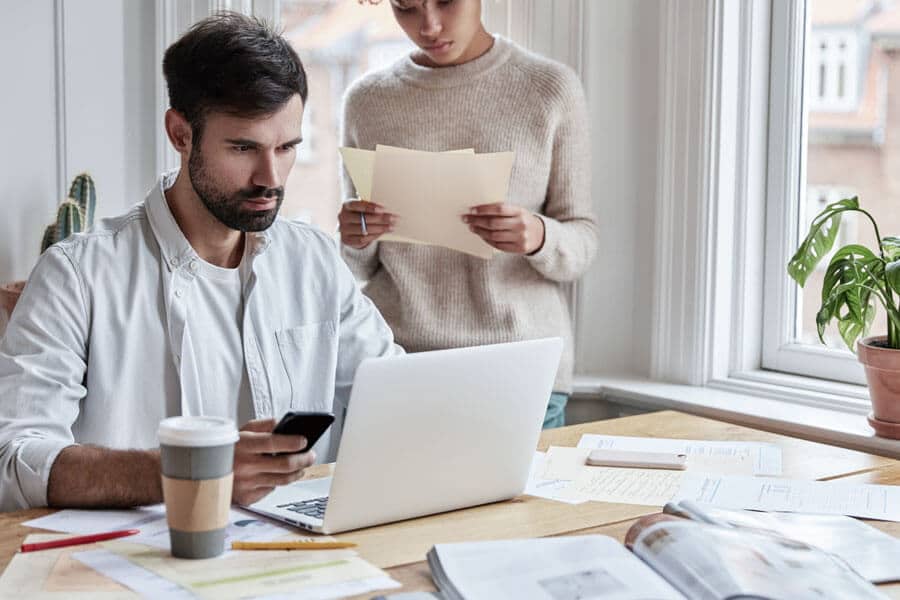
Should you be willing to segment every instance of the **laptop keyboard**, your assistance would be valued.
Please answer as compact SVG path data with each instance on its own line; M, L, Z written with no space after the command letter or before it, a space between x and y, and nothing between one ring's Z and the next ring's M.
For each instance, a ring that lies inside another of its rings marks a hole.
M328 496L279 505L278 508L282 508L293 512L319 519L323 519L324 514L327 504Z

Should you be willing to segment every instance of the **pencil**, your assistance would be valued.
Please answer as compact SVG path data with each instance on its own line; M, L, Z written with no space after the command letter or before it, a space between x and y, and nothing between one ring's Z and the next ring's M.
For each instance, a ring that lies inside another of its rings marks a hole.
M233 541L231 547L235 550L305 550L342 549L356 547L357 544L349 542L307 541L257 542L253 542Z

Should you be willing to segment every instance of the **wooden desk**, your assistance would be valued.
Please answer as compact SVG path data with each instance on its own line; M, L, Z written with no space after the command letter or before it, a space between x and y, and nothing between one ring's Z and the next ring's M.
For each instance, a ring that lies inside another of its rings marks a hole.
M367 560L388 570L392 577L404 584L403 591L434 590L424 557L429 548L437 543L494 539L601 533L623 540L625 532L638 517L658 512L655 508L623 504L589 503L574 506L527 496L523 496L512 500L348 533L337 536L359 543L359 552ZM783 449L784 477L827 480L841 478L859 482L900 484L900 461L756 430L672 411L654 413L572 426L543 432L539 446L542 450L551 445L575 446L583 433L717 440L773 442ZM46 508L0 515L0 568L4 568L27 534L36 530L20 526L23 521L52 512ZM878 525L894 535L900 535L900 524L887 523ZM312 474L320 476L328 470L321 467ZM888 587L891 593L896 589L900 599L900 586ZM358 598L370 598L372 593Z

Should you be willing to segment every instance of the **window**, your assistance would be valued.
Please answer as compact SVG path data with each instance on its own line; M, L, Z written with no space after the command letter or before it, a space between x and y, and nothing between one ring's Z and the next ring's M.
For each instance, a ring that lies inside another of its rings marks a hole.
M771 80L770 101L775 119L771 123L788 123L787 131L770 128L768 210L775 216L768 221L766 283L763 353L763 368L853 383L863 383L862 371L853 354L847 349L832 325L825 333L826 346L819 342L815 319L819 304L824 266L811 276L803 290L786 276L785 265L816 214L827 204L846 197L858 196L862 207L874 215L883 236L900 233L900 147L895 148L892 140L900 137L900 113L888 110L888 99L900 93L900 56L895 51L900 35L900 5L846 0L795 0L773 3L772 59L787 64L783 78ZM870 246L875 242L871 222L856 214L844 220L836 244L859 243ZM879 308L870 334L883 334L886 326L883 310ZM797 118L778 121L778 115L793 114ZM788 161L779 167L773 161Z
M298 149L297 160L285 188L285 199L282 212L287 217L309 220L328 232L335 232L341 196L340 181L341 175L338 154L343 95L348 85L365 72L387 66L410 51L412 45L395 21L388 1L384 1L377 5L361 4L354 0L281 0L279 20L286 37L301 57L307 75L309 96L302 126L304 141Z
M857 105L858 71L856 67L858 63L857 42L861 34L856 28L845 25L835 27L832 23L834 17L816 16L822 13L812 10L813 19L810 24L807 63L813 67L807 70L816 80L807 82L808 86L817 93L809 94L810 109L817 112L843 112L855 110ZM826 4L833 4L833 0L821 0ZM813 4L820 0L809 0Z

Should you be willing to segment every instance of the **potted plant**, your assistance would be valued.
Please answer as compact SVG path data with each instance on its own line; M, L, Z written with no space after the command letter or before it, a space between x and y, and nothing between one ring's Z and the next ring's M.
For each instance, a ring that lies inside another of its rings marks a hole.
M818 263L832 250L840 226L842 213L851 211L863 214L873 225L877 247L875 251L860 244L847 244L834 253L825 272L821 299L821 307L816 316L818 334L822 342L826 325L833 320L845 344L852 350L856 345L858 357L865 369L873 411L868 421L878 436L900 439L900 237L892 236L882 238L876 222L870 213L860 208L858 198L854 197L830 204L813 220L809 232L787 266L788 273L802 288ZM865 337L874 318L877 302L884 307L887 317L887 336Z
M68 197L58 206L56 221L47 226L41 242L41 253L55 243L64 239L73 233L83 231L92 225L93 221L96 202L96 194L95 185L89 174L83 173L75 177L70 187ZM15 281L0 286L0 335L2 335L5 326L25 286L26 281Z

